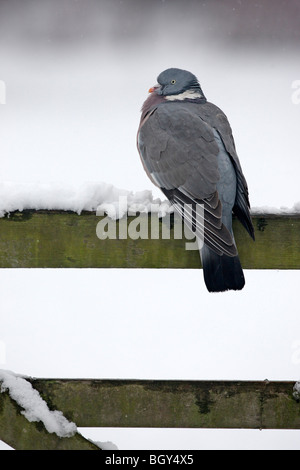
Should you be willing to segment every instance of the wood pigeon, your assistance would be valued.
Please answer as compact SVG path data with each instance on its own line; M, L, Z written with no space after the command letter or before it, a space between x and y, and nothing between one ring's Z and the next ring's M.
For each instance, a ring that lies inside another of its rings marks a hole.
M187 71L175 68L171 68L162 72L157 78L158 84L149 89L149 98L144 102L137 138L138 150L145 170L152 182L159 187L185 221L189 221L198 237L202 236L203 242L200 248L200 253L206 287L211 292L220 292L230 290L239 290L244 287L245 281L236 246L232 229L232 214L235 214L254 240L254 230L251 218L247 184L237 155L230 125L225 114L215 105L207 101L196 76ZM197 205L202 205L204 217L199 223L196 216ZM186 204L192 209L184 212Z

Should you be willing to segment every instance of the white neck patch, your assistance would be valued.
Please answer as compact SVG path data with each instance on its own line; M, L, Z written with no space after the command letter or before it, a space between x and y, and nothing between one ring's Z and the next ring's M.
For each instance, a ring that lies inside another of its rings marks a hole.
M192 99L201 98L202 96L200 92L191 90L186 90L186 91L180 94L175 95L171 95L165 96L166 99L170 101L179 100Z

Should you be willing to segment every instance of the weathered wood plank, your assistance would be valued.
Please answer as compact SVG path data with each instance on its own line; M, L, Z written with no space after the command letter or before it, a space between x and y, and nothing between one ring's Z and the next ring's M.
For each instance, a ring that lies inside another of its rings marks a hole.
M242 381L182 381L142 380L48 379L28 379L46 401L50 409L60 409L66 417L80 427L128 427L193 428L280 429L300 429L300 404L293 396L294 382ZM61 438L46 431L42 423L30 422L22 415L20 407L6 393L0 393L0 439L17 450L100 450L97 446L78 433L69 438Z
M146 380L111 380L31 379L32 384L47 402L49 406L62 410L65 416L80 427L146 427L179 428L234 428L279 429L300 429L300 405L293 397L294 382L242 381L190 381Z
M53 433L48 433L41 422L29 422L21 413L22 409L12 400L7 392L0 394L0 439L10 445L13 449L20 450L100 450L98 446L83 437L81 434L77 433L72 437L62 438Z
M174 231L183 225L176 220L170 232L171 239L161 239L162 228L166 229L166 218L159 222L160 239L99 239L96 234L97 223L104 219L93 213L84 213L80 215L70 212L46 211L25 211L11 214L7 217L0 219L0 268L161 268L201 268L198 250L191 251L185 250L186 239L174 239ZM234 230L242 264L245 269L300 269L300 216L269 216L254 216L253 220L256 231L256 241L253 242L239 222L234 219ZM148 236L150 236L150 215L141 215L141 224L148 223ZM123 229L134 221L134 217L128 217L127 221L121 221ZM118 237L120 224L118 221L116 227Z

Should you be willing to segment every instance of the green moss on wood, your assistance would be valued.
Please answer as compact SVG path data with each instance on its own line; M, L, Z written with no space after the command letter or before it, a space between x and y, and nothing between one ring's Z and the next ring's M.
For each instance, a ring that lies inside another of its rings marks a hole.
M33 385L53 409L59 409L80 427L152 427L229 428L300 429L300 405L293 397L293 382L276 382L200 381L114 380L30 379ZM29 423L21 413L19 408L6 392L0 395L0 438L16 449L94 449L99 449L95 445L78 434L70 438L59 438L54 434L49 434L41 423Z
M300 428L300 406L292 397L293 382L274 382L188 381L87 380L64 380L38 379L33 382L35 388L42 392L44 397L50 396L54 407L68 413L79 426L110 427L164 427L251 428Z
M96 234L96 227L101 218L92 213L84 213L80 215L70 212L48 211L23 211L0 219L0 268L6 268L138 268L186 268L199 269L201 265L198 251L189 251L185 249L186 239L180 240L174 238L174 229L181 223L176 220L172 222L171 239L114 239L100 240ZM234 219L234 232L243 267L247 269L300 269L300 216L283 216L252 217L257 235L254 243L239 222ZM148 231L150 237L150 215L143 214L140 218L149 222ZM165 221L161 220L159 226L161 235ZM117 221L117 235L120 225L125 221ZM127 225L133 221L133 217L128 217Z
M15 401L10 398L8 392L0 393L0 439L5 442L13 448L17 450L100 450L98 446L86 439L78 433L71 437L67 438L58 437L55 433L48 433L42 422L30 422L20 413L22 411Z

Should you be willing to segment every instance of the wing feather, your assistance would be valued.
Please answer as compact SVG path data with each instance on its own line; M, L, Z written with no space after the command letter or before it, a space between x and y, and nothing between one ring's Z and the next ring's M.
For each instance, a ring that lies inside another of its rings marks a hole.
M202 104L170 102L166 104L159 104L141 124L138 134L138 148L145 169L152 182L160 188L172 203L175 209L193 229L197 236L204 236L204 243L218 254L225 254L231 256L236 256L237 252L234 241L229 231L222 222L222 205L216 189L217 183L220 178L217 159L219 148L214 136L214 129L217 129L230 156L237 175L237 188L234 212L252 236L253 230L249 209L248 188L236 152L230 126L225 115L217 107L210 103ZM197 217L197 204L202 204L204 208L204 219L199 221ZM191 205L190 209L186 209L186 205Z

